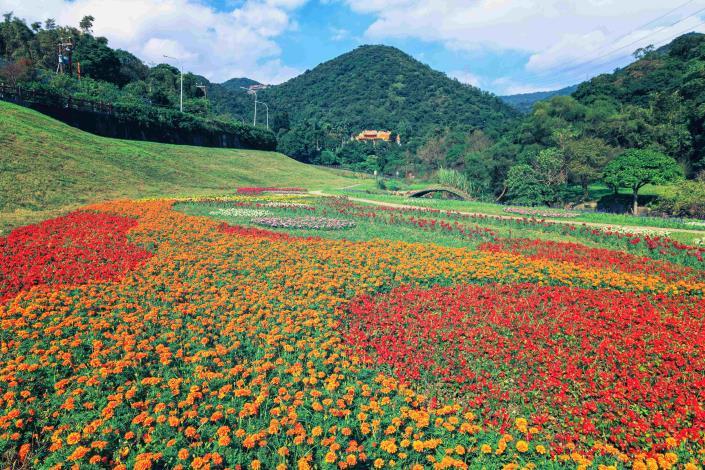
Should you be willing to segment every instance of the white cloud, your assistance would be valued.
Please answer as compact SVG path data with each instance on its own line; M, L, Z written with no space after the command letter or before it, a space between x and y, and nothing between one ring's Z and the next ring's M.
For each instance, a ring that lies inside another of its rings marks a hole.
M369 40L381 40L387 38L411 38L442 43L448 48L458 50L520 50L530 56L527 67L530 72L543 72L595 59L620 46L628 46L616 52L614 57L627 55L635 49L652 43L661 44L688 30L705 30L699 23L705 12L670 27L658 28L697 13L704 5L692 2L667 15L674 7L673 3L661 0L339 0L348 4L354 11L373 15L375 19L365 33ZM634 32L623 38L624 33Z
M281 51L275 40L286 32L297 27L291 16L293 10L302 6L308 0L242 0L229 11L218 11L195 0L0 0L0 11L14 11L16 16L32 21L54 17L59 24L77 25L82 17L89 14L95 16L94 33L108 38L112 46L128 50L148 62L165 62L164 54L181 58L186 69L215 81L223 81L236 76L245 76L267 83L277 83L295 76L299 71L282 65L279 59Z
M489 85L493 91L500 96L531 93L543 91L549 91L559 89L563 87L563 85L556 83L550 84L543 86L537 86L518 82L509 77L501 77L492 81Z
M457 78L460 82L468 84L477 87L481 87L482 79L478 76L468 71L456 70L458 71L451 71L446 74L452 78Z
M350 37L350 33L348 30L340 28L332 27L330 27L331 36L331 40L335 41L339 41L344 40Z

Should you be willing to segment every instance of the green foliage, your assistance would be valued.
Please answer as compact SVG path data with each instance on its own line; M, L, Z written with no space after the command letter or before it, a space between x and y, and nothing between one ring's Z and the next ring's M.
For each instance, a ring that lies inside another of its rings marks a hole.
M683 180L676 184L671 193L662 196L653 206L656 211L664 213L670 216L699 218L700 219L705 219L705 174L702 174L698 179L691 181Z
M270 150L276 149L276 137L265 129L248 126L232 120L229 116L217 117L223 108L217 105L212 108L197 85L203 84L213 88L206 79L189 73L184 76L184 113L177 112L180 83L180 70L164 63L150 69L129 52L110 48L106 39L90 34L94 18L89 15L81 19L80 30L70 27L58 27L48 20L46 30L35 24L31 30L23 21L8 14L0 25L0 57L10 62L0 72L12 85L20 81L23 89L40 92L45 105L63 106L68 98L90 100L113 104L120 120L144 127L172 129L177 132L197 132L213 134L225 134L239 141L243 147ZM56 66L56 45L60 38L72 37L75 44L73 59L75 73L80 62L81 80L68 75L57 75L52 72ZM211 92L221 102L226 101L230 92L216 85ZM24 60L31 64L23 69Z
M576 139L572 139L566 142L564 146L564 152L569 181L579 185L583 191L583 199L587 199L589 185L602 179L602 172L605 166L614 157L615 149L609 146L601 139L593 137L583 137Z
M638 191L647 184L661 185L676 181L682 177L682 169L673 158L653 150L646 150L632 149L615 158L604 169L604 180L606 184L616 189L622 187L630 188L633 192L633 212L637 213L637 203Z
M509 128L517 113L494 96L449 78L394 48L385 46L362 46L351 52L324 63L281 85L267 88L259 93L260 99L267 102L272 109L288 111L293 138L282 137L281 151L292 152L293 157L307 161L316 161L321 148L341 154L340 162L347 167L370 167L369 153L358 148L341 150L341 146L347 148L350 136L366 129L390 130L401 137L403 148L396 151L389 147L384 155L378 155L378 170L387 172L415 168L422 172L429 172L443 166L454 166L445 162L430 162L415 152L430 140L439 138L438 133L451 132L462 129L467 135L475 129L482 129L491 138L497 137ZM450 152L449 158L464 163L464 152L460 149L452 149L443 147L444 154Z
M537 102L546 100L555 96L565 96L570 95L579 87L576 85L557 90L518 94L505 96L501 96L500 99L520 112L527 114L532 112L534 106Z
M527 163L522 163L512 166L509 170L506 181L507 193L507 198L513 203L521 205L552 205L565 202L574 196L566 185L567 179L564 154L557 148L543 149Z
M519 164L511 167L509 170L506 181L508 198L515 204L532 206L535 205L543 205L547 198L546 189L546 185L540 180L540 176L532 166L527 164Z
M452 169L440 168L436 174L436 178L441 185L447 186L458 189L472 195L475 193L475 189L466 175L456 170Z
M678 180L682 175L682 169L673 158L653 150L643 150L633 149L623 153L610 162L604 169L604 182L614 188L624 187L632 189L639 189L647 184L661 185Z

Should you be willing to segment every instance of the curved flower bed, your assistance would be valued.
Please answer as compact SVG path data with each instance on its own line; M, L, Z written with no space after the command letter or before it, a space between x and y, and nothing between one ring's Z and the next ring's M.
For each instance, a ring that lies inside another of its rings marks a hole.
M534 217L561 218L570 218L577 217L582 214L577 212L553 210L544 208L539 209L535 208L521 207L506 207L503 212Z
M305 188L291 187L287 188L265 187L242 187L237 189L237 194L259 194L267 192L272 193L304 193L307 191Z
M292 209L296 210L296 209L313 211L315 208L314 206L307 204L300 203L294 202L278 202L269 202L263 205L266 207L285 209Z
M220 208L209 212L209 215L232 217L264 217L268 216L272 213L266 210L248 208L244 207L232 207L230 208Z
M263 217L252 219L253 223L264 226L276 228L299 229L328 230L337 230L355 227L355 222L348 220L323 217L305 216L303 217Z

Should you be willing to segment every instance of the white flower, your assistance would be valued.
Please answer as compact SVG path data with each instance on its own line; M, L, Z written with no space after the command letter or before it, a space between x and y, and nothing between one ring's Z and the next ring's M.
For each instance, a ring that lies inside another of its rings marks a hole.
M220 208L209 212L209 215L232 217L246 217L250 218L255 217L265 217L271 214L266 210L254 209L238 207L234 207L232 208Z

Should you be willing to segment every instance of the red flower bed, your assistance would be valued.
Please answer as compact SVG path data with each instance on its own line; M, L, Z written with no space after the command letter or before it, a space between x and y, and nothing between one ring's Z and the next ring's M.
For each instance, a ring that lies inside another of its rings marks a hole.
M702 271L665 261L654 260L648 257L631 254L621 251L591 247L577 243L527 239L526 238L504 239L497 239L493 242L484 243L477 248L482 250L494 252L509 252L527 257L531 259L539 259L568 262L589 268L609 269L624 272L646 274L652 275L657 274L670 281L686 278L705 279Z
M401 288L379 298L363 297L351 302L346 320L346 340L365 360L388 365L398 377L437 397L457 399L472 409L480 409L488 425L506 430L515 417L525 416L540 426L537 435L552 436L555 453L571 448L569 442L588 451L594 440L609 440L625 453L639 449L659 450L668 437L686 441L686 447L702 448L705 426L705 301L661 296L652 297L607 291L526 285L492 286L422 289Z
M237 189L237 193L242 194L259 194L267 192L288 193L295 193L306 192L307 190L303 188L292 187L290 188L263 187L262 187L241 187Z
M90 281L110 281L121 277L129 270L134 268L151 255L148 251L129 243L126 236L128 230L138 223L133 219L101 213L75 212L65 216L13 230L8 236L0 238L0 303L22 291L38 285L72 285L86 283Z

